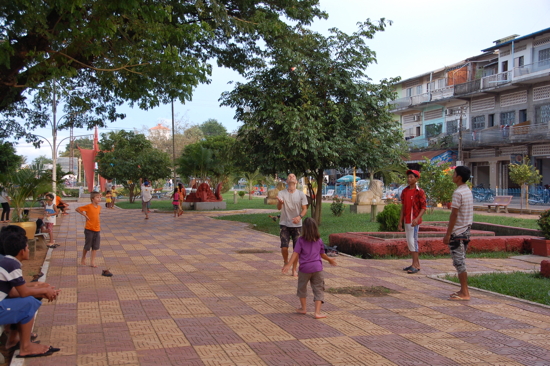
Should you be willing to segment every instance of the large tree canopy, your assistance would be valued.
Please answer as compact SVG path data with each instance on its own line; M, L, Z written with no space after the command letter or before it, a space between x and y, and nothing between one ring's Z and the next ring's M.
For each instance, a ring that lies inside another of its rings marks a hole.
M20 167L23 162L23 158L16 154L16 150L13 145L13 144L9 142L5 142L0 140L0 175L5 175L16 170L20 168Z
M320 222L323 173L325 169L343 167L366 167L365 161L370 151L382 148L380 142L387 143L386 135L401 137L399 124L392 120L387 103L395 98L392 89L393 80L384 80L379 84L371 83L365 74L365 70L375 60L375 54L366 44L366 40L372 38L375 32L385 30L386 24L383 19L376 24L367 21L360 25L356 33L348 35L336 29L331 30L331 36L326 37L298 26L292 37L282 38L268 48L270 64L259 68L248 74L248 83L238 83L233 91L224 94L222 104L236 108L236 118L244 123L238 131L237 143L240 152L245 158L238 160L246 171L253 171L258 167L265 175L284 171L306 176L313 176L317 182L316 201L312 201L312 211L316 220ZM390 155L388 163L392 163Z
M99 144L101 150L98 154L96 159L98 163L98 173L102 176L108 179L116 179L117 184L121 184L130 190L130 202L134 202L134 188L141 178L153 181L160 179L164 179L170 176L171 159L168 154L153 148L150 141L146 139L145 135L135 133L122 130L117 132L111 132L107 134L103 134Z
M0 123L0 130L11 136L33 138L29 132L36 122L29 120L30 111L24 101L35 92L50 85L53 80L61 81L70 95L67 102L78 104L81 110L93 111L102 117L81 122L86 124L103 125L107 119L111 120L122 117L116 113L116 106L126 101L143 109L147 109L177 99L183 102L190 100L193 88L200 83L208 82L211 69L210 60L216 60L218 64L242 72L250 66L262 63L261 39L267 44L290 30L285 19L306 25L317 17L327 17L318 7L318 0L169 0L165 1L121 0L85 0L76 2L72 0L46 1L11 0L0 2L0 114L4 115Z

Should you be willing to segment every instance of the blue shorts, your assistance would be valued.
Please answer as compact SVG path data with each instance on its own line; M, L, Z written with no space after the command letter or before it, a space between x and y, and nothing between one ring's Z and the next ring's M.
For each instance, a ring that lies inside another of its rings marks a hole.
M7 324L25 324L32 320L42 303L31 295L30 297L18 298L7 298L1 301L0 302L0 324L6 325Z

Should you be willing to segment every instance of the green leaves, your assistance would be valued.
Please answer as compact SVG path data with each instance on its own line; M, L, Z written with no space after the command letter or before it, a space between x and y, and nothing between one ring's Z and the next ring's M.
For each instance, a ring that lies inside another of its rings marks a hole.
M429 159L425 157L425 162L420 164L422 168L421 171L422 173L418 183L420 188L424 189L429 206L433 209L439 203L447 203L452 201L452 195L456 187L452 180L453 170L450 169L450 163L440 163L439 161L433 162Z

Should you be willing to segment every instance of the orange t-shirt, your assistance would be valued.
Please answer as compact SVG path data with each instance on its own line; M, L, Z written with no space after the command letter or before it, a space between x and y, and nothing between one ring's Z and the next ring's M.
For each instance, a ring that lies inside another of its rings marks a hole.
M85 229L98 232L100 231L100 221L99 217L101 209L100 205L95 206L91 202L91 204L86 205L79 208L81 212L82 211L86 212L87 217L88 216L89 220L86 220Z

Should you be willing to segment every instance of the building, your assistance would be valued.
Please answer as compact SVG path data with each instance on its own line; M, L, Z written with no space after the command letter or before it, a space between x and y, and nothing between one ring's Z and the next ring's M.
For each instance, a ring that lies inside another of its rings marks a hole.
M472 169L474 185L482 184L486 187L505 189L515 186L508 176L508 167L511 161L521 160L525 156L529 156L543 176L543 184L550 184L550 28L521 37L515 35L494 41L494 45L483 50L481 54L465 59L451 65L399 82L396 90L400 97L394 101L393 113L399 116L412 152L447 149L457 149L457 159Z
M165 126L164 126L160 123L157 124L157 125L149 129L149 135L151 138L158 137L166 139L169 139L171 136L171 129Z

